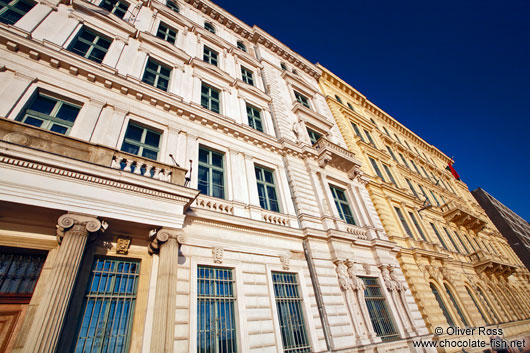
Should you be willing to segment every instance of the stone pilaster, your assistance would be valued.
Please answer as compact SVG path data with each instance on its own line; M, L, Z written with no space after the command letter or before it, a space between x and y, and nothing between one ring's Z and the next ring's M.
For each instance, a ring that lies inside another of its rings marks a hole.
M53 264L45 295L38 308L28 336L22 352L27 353L51 353L55 352L59 337L78 271L89 236L94 234L102 228L106 229L106 224L100 221L94 216L79 214L70 213L62 215L58 220L57 231L57 239L60 245L57 255Z
M182 230L163 228L151 236L150 252L157 252L159 255L159 264L156 288L153 327L152 326L151 352L172 353L174 345L175 316L176 308L177 267L178 265L178 243L177 239Z

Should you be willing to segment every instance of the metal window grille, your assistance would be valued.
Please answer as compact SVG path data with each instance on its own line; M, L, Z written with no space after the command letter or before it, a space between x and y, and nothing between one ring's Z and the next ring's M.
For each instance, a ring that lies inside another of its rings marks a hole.
M433 294L449 326L453 327L455 326L454 322L447 309L444 302L439 293L436 287L431 283L430 287Z
M198 317L197 324L197 351L200 353L233 353L237 352L237 342L234 309L236 297L234 291L234 281L232 269L198 266L197 271L197 284L198 288L197 293L197 313Z
M32 1L26 0L11 0L13 1L0 0L0 22L7 24L13 25L28 12L34 7L36 3Z
M247 105L246 107L249 126L259 131L263 132L263 125L260 110L251 106Z
M38 93L30 102L29 106L24 110L17 120L27 124L62 134L68 134L80 110L80 107L71 104L49 96Z
M172 44L174 44L176 40L176 36L177 32L164 23L160 22L157 32L156 36Z
M394 207L395 210L402 225L405 230L406 234L413 239L414 239L413 233L412 232L400 208L396 207Z
M374 159L369 157L370 163L371 163L374 170L377 175L378 176L383 180L381 181L386 181L377 163Z
M215 66L217 66L218 62L218 53L212 49L206 46L204 46L203 51L203 61L204 61Z
M351 212L347 198L346 198L344 190L335 187L330 185L330 187L333 197L336 206L339 213L340 218L346 222L346 223L355 225L356 223Z
M162 90L167 91L169 79L170 79L171 69L149 58L147 62L142 81Z
M299 93L295 91L294 93L295 95L296 100L304 106L308 108L311 108L309 102L308 98Z
M451 291L446 284L444 284L445 290L451 301L464 326L469 326L469 325L461 309Z
M204 28L208 31L214 34L216 33L215 28L210 22L205 22L204 24Z
M253 86L254 85L253 72L243 67L241 67L242 79L244 82L248 84Z
M130 123L129 123L122 146L121 150L133 154L156 160L159 152L160 138L161 134L146 128Z
M68 50L73 52L90 60L100 63L102 62L105 56L112 41L100 35L100 34L85 27L83 27L75 39L69 47Z
M379 337L384 341L389 341L399 339L399 334L396 329L387 307L385 298L377 279L372 277L358 277L363 280L365 287L364 296L365 294L365 300L373 327L378 337Z
M419 233L423 240L427 241L426 237L420 226L420 225L415 216L414 213L410 212L409 211L409 216L410 216L418 232Z
M410 180L406 178L405 179L410 189L414 195L415 197L419 198L419 197Z
M105 258L96 258L93 264L86 294L83 312L74 349L74 353L93 353L106 352L123 353L128 352L129 343L135 304L140 266L138 262L129 260L121 260Z
M15 254L9 253L0 253L0 298L5 299L11 298L14 299L27 299L28 303L33 292L43 266L45 259L45 255L27 254ZM3 252L5 249L0 249Z
M438 239L443 247L447 250L449 250L446 244L441 236L433 223L430 223L430 224Z
M247 49L244 43L240 41L238 41L237 44L237 48L245 52L247 52Z
M220 113L220 96L219 91L207 85L203 84L201 88L201 106L216 113Z
M198 189L204 194L220 198L224 198L224 162L223 164L224 155L220 153L212 151L202 147L199 147L199 159L198 182Z
M456 244L456 243L452 237L450 233L447 229L446 227L443 227L444 230L451 243L457 252L461 252L459 248Z
M482 310L474 296L471 292L471 290L467 287L465 287L474 304L476 308L480 314L485 323L490 324L494 324L491 322L490 321Z
M255 165L255 172L258 190L260 204L263 209L279 212L279 205L275 188L274 177L273 172L267 169Z
M390 179L393 184L397 187L397 184L390 170L389 166L388 166L385 164L383 164L383 168L384 168L386 173Z
M361 140L362 141L364 142L365 141L364 138L361 133L359 128L358 127L355 123L351 122L351 124L353 128L355 133Z
M281 333L284 353L295 353L310 352L311 350L306 331L302 308L302 300L299 292L299 288L297 280L297 275L293 273L272 272L272 277Z
M307 129L308 134L310 139L311 144L313 145L323 136L318 133L310 129Z
M105 9L109 11L120 18L123 18L125 14L128 10L129 4L126 3L121 1L115 0L103 0L100 5L100 7Z
M174 1L168 0L166 4L167 7L174 11L178 13L180 12L180 10L178 6Z

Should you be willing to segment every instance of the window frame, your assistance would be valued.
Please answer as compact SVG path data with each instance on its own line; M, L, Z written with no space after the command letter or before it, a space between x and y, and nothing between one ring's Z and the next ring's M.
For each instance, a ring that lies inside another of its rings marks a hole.
M384 289L381 284L380 278L367 276L358 276L358 278L362 280L365 286L364 295L365 301L373 328L378 338L379 336L383 342L395 341L400 339L400 334L391 309L386 297ZM379 317L379 321L386 319L386 322L382 323L378 322L378 328L374 323L374 316L371 315L376 312L387 318ZM371 304L374 301L382 302L382 306L379 304L379 309L383 308L385 313L381 310L370 310ZM378 287L380 295L370 295L371 293L370 289L375 287ZM376 284L371 284L367 283L367 280L372 280L376 282ZM385 331L389 329L391 332Z
M198 157L198 171L201 167L207 169L208 176L207 191L204 195L221 199L226 199L227 194L226 189L226 170L225 153L219 152L207 147L203 145L199 145L199 154L201 150L207 151L208 153L207 162L200 161L200 154ZM221 173L223 184L219 186L222 193L221 197L213 195L214 191L213 178L213 172L214 170ZM221 167L216 166L212 164L212 159L214 154L221 157L221 161L222 165ZM202 180L199 180L200 172L197 176L197 187L199 190L199 184Z
M316 143L323 135L310 128L306 128L310 141L312 146L314 146Z
M166 92L168 93L171 80L172 68L151 57L148 57L145 66L141 81L151 86ZM148 72L155 75L155 79L152 84L146 80L146 73ZM167 80L166 89L159 87L159 83L160 79ZM156 71L148 67L149 63L154 64L158 66ZM162 68L169 70L169 74L167 76L161 73Z
M177 37L178 31L166 23L162 21L160 21L155 36L171 44L175 45ZM162 31L163 28L166 31Z
M303 106L309 109L312 109L311 106L309 98L295 90L293 90L295 99L295 101L299 103Z
M260 205L263 209L274 212L281 213L280 201L278 195L276 184L275 171L260 165L254 164L254 168L255 174L257 174L259 169L262 179L261 181L256 175L256 181L259 200ZM271 209L271 206L269 196L269 189L271 189L276 197L277 210ZM266 181L266 177L265 173L270 173L272 183ZM260 195L260 184L263 185L265 198ZM261 203L263 198L264 203L265 204Z
M29 12L34 8L37 3L35 1L25 0L12 0L10 1L0 0L0 22L9 25L14 25L21 19ZM13 13L17 16L21 16L14 22L10 21L7 21L7 18L3 16L7 13ZM24 11L18 8L14 7L19 3L23 3L30 6L29 11L22 13Z
M253 71L250 70L243 66L241 66L241 73L242 81L252 86L255 86Z
M209 32L213 34L216 34L216 29L214 25L210 22L205 20L203 28Z
M90 28L85 25L83 25L69 45L68 44L67 50L84 58L100 64L103 62L106 55L109 49L112 44L113 40L102 34ZM89 46L88 50L83 54L81 54L81 51L74 51L74 47L79 41ZM90 57L95 48L96 49L104 52L103 58L99 61ZM79 38L85 33L89 33L97 37L91 42L84 38ZM108 41L108 46L106 49L98 44L101 40Z
M378 177L384 182L386 182L386 180L383 175L375 159L371 157L368 157L373 169Z
M173 11L177 13L180 13L180 7L179 7L177 2L172 0L167 0L166 2L166 6Z
M207 84L203 81L201 84L201 98L200 103L202 107L216 113L220 114L221 108L221 90L218 89L208 84ZM218 110L216 110L212 109L212 102L216 102L218 107ZM218 96L218 98L216 98L212 97L211 92L216 92ZM208 90L208 95L203 92L203 88L209 89ZM202 98L206 99L206 106L204 103Z
M256 107L246 103L246 109L248 125L254 129L261 132L264 132L264 123L262 115L262 111ZM259 122L259 129L258 127L257 122ZM257 115L253 114L257 112Z
M331 195L340 218L346 223L348 224L357 226L357 223L351 207L348 198L346 194L346 190L328 183L330 189ZM349 217L344 212L343 206L345 206L348 211ZM345 200L341 200L338 192L342 193ZM351 222L347 219L351 217Z
M404 214L400 208L396 206L394 206L394 209L402 226L405 231L405 232L411 239L416 240L408 223L404 215Z
M246 46L243 41L237 41L236 43L236 47L240 50L241 50L246 53L248 53L248 50Z
M109 11L109 13L113 14L121 19L123 19L127 13L130 6L130 4L124 1L118 0L102 0L99 6L99 7ZM110 4L112 8L112 9L107 8L109 7L102 6L105 4ZM117 10L123 11L123 14L116 14ZM127 6L124 10L120 5Z
M218 67L219 61L219 52L204 44L203 49L203 61L207 63L215 66Z
M133 120L129 120L122 142L120 150L121 151L135 155L144 158L152 160L157 161L160 155L163 133L152 128L144 125ZM142 129L141 141L132 140L126 136L131 126ZM159 136L159 143L158 147L146 144L145 141L148 132L156 134ZM134 154L134 153L123 150L125 143L138 147L138 153ZM156 152L157 159L150 158L143 155L144 148L152 152Z

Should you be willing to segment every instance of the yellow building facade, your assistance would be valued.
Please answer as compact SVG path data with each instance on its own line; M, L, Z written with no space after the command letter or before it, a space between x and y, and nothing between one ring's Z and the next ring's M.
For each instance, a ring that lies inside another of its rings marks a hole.
M505 339L521 338L530 334L530 305L528 300L530 274L475 200L465 184L453 176L446 168L453 161L437 148L427 142L379 108L359 92L328 70L320 66L323 71L320 81L321 88L348 147L362 163L369 180L367 187L383 226L390 239L400 248L397 256L403 272L428 329L434 336L434 340L444 341L447 347L437 349L448 352L461 351L463 340L488 341L492 331L476 329L463 335L456 334L451 327L500 328ZM466 351L484 351L485 348L466 347Z

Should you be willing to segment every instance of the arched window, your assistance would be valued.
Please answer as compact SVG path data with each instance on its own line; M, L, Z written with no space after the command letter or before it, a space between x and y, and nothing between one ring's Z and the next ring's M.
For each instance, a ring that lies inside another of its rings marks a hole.
M449 313L436 287L431 283L430 285L432 292L435 297L444 316L449 326L455 326L454 322Z
M180 11L179 7L175 1L169 0L166 2L167 7L176 12L179 13Z
M238 41L237 44L237 48L245 52L247 52L247 49L245 45L242 41Z
M492 308L488 300L485 296L481 288L480 287L476 287L477 291L482 301L487 308L487 309L494 317L495 323L499 323L500 321L496 313Z
M468 287L465 287L475 306L476 307L485 323L489 324L493 324L487 319L487 317L479 305L471 291Z
M205 22L204 24L204 28L210 32L215 34L216 32L215 27L209 22Z
M449 297L461 320L465 326L469 326L469 325L463 313L456 300L451 291L445 283L444 285L445 289L447 294Z

